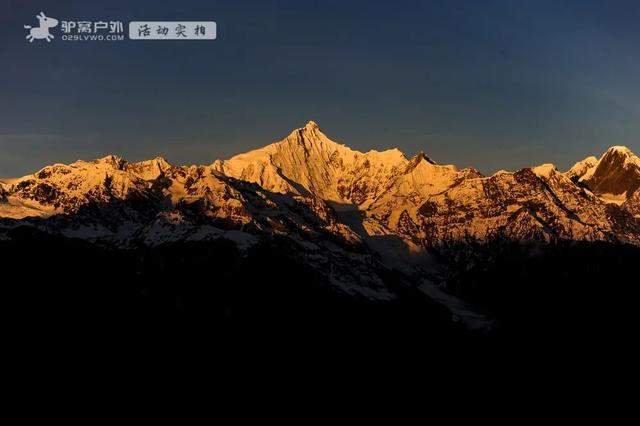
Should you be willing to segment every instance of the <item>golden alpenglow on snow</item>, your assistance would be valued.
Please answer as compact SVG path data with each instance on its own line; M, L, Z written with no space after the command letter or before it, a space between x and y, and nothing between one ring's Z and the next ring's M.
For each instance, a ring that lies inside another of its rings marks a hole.
M578 362L587 381L599 365L614 376L638 331L640 232L640 2L628 0L465 0L393 2L369 1L249 0L114 1L87 0L46 2L9 1L1 13L0 84L0 263L5 352L25 361L19 384L38 390L26 373L43 369L67 373L84 360L83 376L123 361L137 372L157 361L153 377L192 376L225 390L219 374L248 389L241 373L263 370L280 379L288 368L313 387L307 373L345 368L338 384L358 370L376 382L387 366L395 377L413 377L420 372L445 374L460 394L474 394L496 378L494 364L508 365L509 376L549 370L543 361L559 366L562 374L547 374L552 385ZM468 367L492 376L467 387L451 374Z
M119 244L128 244L133 235L153 245L156 229L151 223L166 221L179 228L187 225L181 211L182 207L199 205L201 216L243 226L263 218L267 211L255 208L260 205L278 208L277 200L292 199L324 212L321 218L337 217L331 232L352 240L379 235L392 235L402 240L408 250L418 252L446 241L472 238L480 241L499 235L522 241L585 240L617 240L638 245L640 237L634 225L640 182L640 159L625 147L612 147L598 159L591 157L579 162L564 174L550 163L513 172L504 171L485 178L475 169L459 169L452 165L440 165L421 152L410 159L395 147L381 152L373 150L363 153L328 138L314 121L310 121L303 127L294 130L282 140L226 160L215 160L210 166L173 166L161 157L132 164L114 154L96 160L46 166L32 175L3 180L0 213L5 218L51 217L76 213L90 205L108 205L115 201L122 204L122 223L109 227L99 221L92 221L90 225L77 224L59 230L65 234L117 240ZM154 206L139 218L128 206L128 202ZM259 227L261 231L284 232L271 218ZM161 234L160 241L181 237L171 233ZM247 197L238 187L263 195ZM198 232L190 238L206 237L207 233ZM611 214L613 209L619 209L621 216ZM630 221L623 227L620 220Z
M563 173L550 163L484 176L474 169L439 164L422 152L410 158L396 148L360 152L327 137L316 123L311 121L278 142L207 165L175 166L160 157L132 163L113 154L94 160L47 166L28 176L0 180L0 244L11 246L27 241L40 246L46 235L66 241L83 241L106 253L150 253L154 260L137 260L138 274L154 278L158 267L147 262L200 262L213 262L216 273L229 274L238 282L263 282L263 277L250 275L287 272L287 277L268 278L294 285L277 299L288 300L301 291L321 306L346 303L325 300L325 291L353 301L364 300L377 304L417 303L414 294L408 303L406 291L413 292L451 315L443 324L431 318L439 328L461 327L471 333L494 333L497 320L490 311L467 294L466 280L485 280L485 269L500 264L504 255L515 255L519 263L567 245L558 256L572 256L574 244L588 244L600 257L603 243L617 257L621 246L634 251L640 244L640 160L627 147L613 146L598 159L591 155ZM519 265L533 277L541 269ZM438 312L426 307L410 316ZM301 274L310 279L310 288L300 284ZM199 255L185 255L194 248Z

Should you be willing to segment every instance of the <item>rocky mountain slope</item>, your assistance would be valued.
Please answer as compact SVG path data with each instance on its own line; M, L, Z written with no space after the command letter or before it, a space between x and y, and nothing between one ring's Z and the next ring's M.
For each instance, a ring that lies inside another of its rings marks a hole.
M358 152L330 140L321 132L316 123L310 121L305 127L295 130L284 140L260 149L223 161L217 160L211 167L222 173L253 182L275 191L302 194L313 194L330 202L339 213L346 209L357 209L360 220L356 223L350 222L363 238L393 235L401 238L411 252L418 252L450 241L465 240L484 241L498 237L527 241L574 240L639 242L636 193L640 181L638 159L626 148L614 147L607 151L600 160L590 157L578 163L565 174L549 164L513 172L501 172L486 178L474 169L458 170L455 166L439 165L422 153L409 160L398 150ZM626 204L612 203L612 195L630 198Z
M247 208L252 202L238 197L237 187L241 181L257 184L256 190L293 196L323 210L322 216L327 218L328 202L337 212L356 209L362 218L361 224L367 234L394 233L419 246L428 247L449 239L470 238L481 239L498 234L521 239L617 239L636 242L638 236L632 233L619 232L621 226L632 229L636 226L635 214L640 182L640 159L625 147L612 147L599 160L592 156L579 162L566 173L559 173L552 164L513 172L501 172L486 178L474 169L459 170L453 165L439 165L422 153L408 160L399 150L358 152L329 139L313 121L295 130L283 140L259 149L205 166L176 167L161 158L132 164L114 155L89 162L81 161L68 165L58 164L46 167L34 174L2 183L0 213L5 218L45 217L78 212L83 206L108 204L114 201L127 201L129 210L116 220L124 223L127 215L136 215L132 206L152 202L158 209L158 216L166 219L168 210L175 214L186 206L203 205L203 216L243 226L253 220ZM353 232L336 221L333 230L343 237ZM272 225L262 224L260 229L270 229Z
M179 241L230 239L246 249L264 237L283 236L299 247L302 259L329 274L339 287L383 298L389 296L374 271L383 264L407 270L430 261L430 252L448 244L488 242L498 239L544 243L559 241L604 241L640 245L640 159L625 147L612 147L599 159L588 157L563 174L550 164L485 177L476 170L438 164L422 153L410 159L398 150L359 152L329 139L313 121L281 140L259 149L205 166L175 166L160 158L132 164L114 155L95 160L48 166L30 176L2 181L0 190L0 235L17 226L26 224L50 232L114 247L148 247Z
M610 148L600 159L585 171L580 177L580 181L582 182L595 193L612 200L625 200L633 195L640 186L640 159L626 147L618 146Z
M27 225L67 237L86 239L106 247L129 248L155 246L177 242L216 240L222 238L235 242L239 248L244 250L259 242L261 238L284 236L296 247L299 260L326 274L328 280L346 292L382 299L391 297L377 273L381 266L356 233L336 219L334 211L321 199L312 195L287 195L268 191L257 185L225 176L206 166L174 167L161 158L138 163L129 163L119 157L110 156L90 162L79 161L74 164L49 166L32 175L11 181L4 200L0 206L0 234L7 235L16 226Z

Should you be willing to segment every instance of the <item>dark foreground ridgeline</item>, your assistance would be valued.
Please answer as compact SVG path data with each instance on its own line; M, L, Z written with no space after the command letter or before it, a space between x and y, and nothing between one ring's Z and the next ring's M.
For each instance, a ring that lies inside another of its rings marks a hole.
M465 331L446 309L409 285L398 272L388 271L383 275L387 285L396 292L394 301L371 301L336 290L312 269L296 261L290 241L273 238L259 243L243 256L232 241L186 242L136 250L110 250L86 242L47 234L28 227L19 227L10 231L11 240L0 242L0 253L6 273L3 288L6 320L12 337L24 343L79 344L100 341L126 345L148 342L172 344L178 342L216 347L227 342L278 341L289 343L307 341L331 343L361 341L415 345L439 342L481 342L500 346L523 342L552 343L572 341L607 341L628 335L636 325L637 275L640 248L602 243L565 243L534 247L510 243L473 248L474 257L483 252L487 256L473 268L452 264L446 290L475 306L495 322L490 331L479 332Z

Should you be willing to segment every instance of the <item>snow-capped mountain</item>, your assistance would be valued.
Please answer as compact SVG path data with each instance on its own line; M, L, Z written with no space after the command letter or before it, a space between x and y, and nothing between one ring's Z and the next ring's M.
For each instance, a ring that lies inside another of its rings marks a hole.
M609 149L595 165L591 168L581 177L581 181L596 194L615 200L623 200L631 196L640 186L640 159L632 152L628 148L620 146L614 146Z
M597 197L577 186L550 164L530 169L524 169L514 173L500 173L490 177L467 179L428 200L420 210L422 228L428 230L424 238L436 243L446 240L459 240L469 238L480 241L500 237L521 241L549 241L558 239L577 240L605 240L624 236L615 234L613 219L606 204ZM623 237L638 241L636 234Z
M225 176L206 166L174 167L161 158L137 163L130 163L119 157L109 156L91 162L79 161L69 165L58 164L44 168L35 174L12 180L4 193L0 213L0 234L24 224L67 237L80 238L111 247L127 248L158 245L172 242L214 240L222 238L234 241L243 250L259 242L261 238L284 236L299 248L297 252L302 261L324 272L330 271L328 280L348 292L382 299L390 297L376 273L379 263L363 244L359 236L347 226L338 221L333 210L321 199L312 195L282 194L269 191L255 184Z
M624 147L612 147L599 160L590 156L562 174L551 163L510 173L503 171L487 177L470 168L459 170L453 165L439 165L422 152L411 159L398 150L359 152L329 139L312 120L277 143L206 166L174 166L161 158L135 163L111 155L97 160L48 166L30 176L2 181L0 188L0 216L5 230L25 222L53 232L116 246L155 245L175 241L230 238L248 247L264 235L282 235L309 248L309 258L328 259L329 254L318 255L331 244L344 258L355 252L366 253L352 262L363 264L373 261L373 251L395 266L414 255L451 242L481 242L501 238L518 241L599 240L640 244L640 159Z
M437 164L423 153L409 159L398 150L360 152L330 140L312 120L282 140L227 160L217 160L210 166L175 167L162 158L133 163L112 155L91 162L79 161L69 165L58 164L46 167L32 175L3 182L1 189L0 215L6 218L44 217L77 213L87 206L122 204L120 214L112 218L111 231L104 230L101 223L92 223L93 230L78 224L84 233L104 236L112 231L121 240L141 235L136 223L144 218L145 232L153 233L158 241L175 238L175 232L163 232L148 223L150 217L162 224L190 222L193 218L222 221L241 226L255 223L259 216L251 209L268 198L274 209L284 208L274 201L275 194L283 194L302 202L326 220L333 212L358 211L359 223L349 222L352 228L358 228L359 237L336 218L329 229L348 240L378 235L397 235L414 248L423 249L453 239L471 238L481 240L499 235L522 239L568 239L637 241L638 234L617 232L618 228L636 229L635 219L626 217L637 209L637 190L640 185L640 159L625 147L612 147L599 160L590 156L562 174L549 164L514 172L500 172L486 178L474 169L459 170L454 166ZM186 206L201 206L199 215L184 218ZM264 221L258 228L278 233L272 221ZM612 200L629 201L618 208L607 203ZM249 188L255 193L251 198L245 194ZM112 223L120 223L116 233Z
M236 156L228 160L218 160L211 165L213 169L229 176L256 183L269 190L302 194L311 193L327 201L358 206L359 210L372 210L379 209L388 204L391 198L411 198L415 204L423 198L446 189L463 176L480 175L471 169L459 173L455 166L439 166L422 152L409 160L398 148L380 152L374 150L362 153L328 139L315 122L311 121L305 127L295 130L283 140L260 149Z
M567 177L575 181L577 181L581 178L586 175L587 177L591 176L595 168L598 164L598 159L594 156L590 156L576 163L571 169L566 172Z
M632 209L610 205L605 190L618 185L631 195L640 183L640 176L636 174L636 158L629 150L618 147L611 148L600 160L590 157L578 163L564 174L557 171L554 165L548 164L512 173L503 171L486 178L474 169L459 170L454 166L437 164L423 153L408 160L399 150L358 152L328 139L314 122L309 122L305 127L295 130L285 139L263 148L222 161L217 161L211 166L222 173L253 182L278 192L311 193L330 202L339 213L349 206L357 208L361 219L358 223L349 222L363 238L390 235L400 236L411 251L418 251L452 240L471 239L481 241L502 236L520 240L550 241L559 239L639 241L637 220L631 215Z
M631 150L623 146L615 146L608 149L600 159L590 157L578 163L565 174L578 184L587 188L604 201L620 205L625 212L629 212L635 217L640 216L640 159Z
M336 293L355 301L356 305L318 304L324 313L343 305L348 313L363 300L387 308L415 306L421 316L425 309L439 318L439 309L444 309L444 324L461 323L468 329L490 329L492 322L475 303L473 283L478 279L492 286L500 277L499 269L511 266L511 258L504 259L505 251L519 253L516 259L528 276L539 272L528 248L549 248L548 260L562 256L570 263L575 259L571 246L585 244L594 249L593 260L599 262L599 247L617 247L630 259L627 248L640 245L640 161L628 148L611 147L600 159L588 157L563 174L552 164L484 176L475 169L438 164L422 152L410 158L397 149L361 152L329 139L313 121L276 143L208 165L176 166L161 158L134 163L113 155L95 160L53 165L21 178L0 180L0 246L8 253L21 246L13 262L28 264L31 247L54 247L62 241L86 240L98 249L111 269L111 252L126 253L136 259L129 266L135 284L139 273L153 281L162 276L165 262L171 263L179 281L186 267L181 262L196 262L198 278L209 273L201 266L209 261L199 250L212 250L217 270L211 270L214 284L226 267L220 257L229 247L244 260L234 264L229 283L240 277L252 299L259 301L250 308L271 316L270 304L260 305L263 296L282 308L299 303L298 285L310 276L307 302ZM292 284L284 293L271 294L259 283L267 268L270 279ZM147 252L156 261L142 272L137 268ZM53 243L30 235L32 231L58 239ZM496 277L484 270L494 262L499 265ZM237 265L258 265L263 270L245 271ZM278 261L262 260L275 250ZM80 248L69 251L74 258L84 251ZM557 280L562 280L563 269L557 267Z
M278 192L290 192L299 194L312 193L328 201L367 206L385 190L385 185L404 172L409 162L399 150L395 149L382 152L372 151L362 153L328 139L314 121L310 121L305 127L295 130L283 140L253 151L235 156L228 160L217 160L210 166L215 170L238 179L257 183L266 189Z

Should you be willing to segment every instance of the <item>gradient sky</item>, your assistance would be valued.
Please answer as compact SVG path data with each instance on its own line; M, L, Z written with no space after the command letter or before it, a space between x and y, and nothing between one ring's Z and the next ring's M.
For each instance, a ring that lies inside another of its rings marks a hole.
M421 150L439 162L476 167L486 173L552 161L562 169L590 154L600 155L609 145L623 145L640 152L640 3L636 1L551 0L325 1L106 0L56 1L0 0L0 177L28 174L47 164L95 158L113 153L134 161L161 155L176 164L203 164L276 141L313 118L328 136L359 150L398 147L410 156ZM50 44L40 41L26 43L24 25L33 25L38 11L61 20L118 20L127 21L216 20L220 34L216 42L125 41L119 42L63 42L59 37Z

